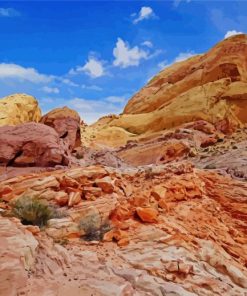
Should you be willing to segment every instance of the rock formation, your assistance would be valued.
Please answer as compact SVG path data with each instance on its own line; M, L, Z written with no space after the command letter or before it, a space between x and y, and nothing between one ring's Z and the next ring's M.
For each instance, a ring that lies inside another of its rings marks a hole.
M39 123L26 123L15 126L6 126L0 127L0 165L9 166L17 166L21 167L30 166L53 166L57 164L66 165L69 163L69 158L70 152L69 148L58 135L56 131L50 127Z
M49 126L55 129L57 132L60 138L63 138L64 140L69 142L69 145L71 150L81 145L80 124L80 118L79 114L75 111L66 107L62 107L64 108L57 108L49 112L45 115L42 117L40 122Z
M214 124L220 130L227 133L247 122L246 112L247 104L247 63L246 59L247 51L247 35L244 34L231 37L220 42L205 54L197 55L181 62L176 63L166 68L156 75L149 83L130 99L124 110L123 114L116 117L112 117L100 119L92 128L88 127L85 134L94 135L91 141L85 135L84 143L91 145L91 142L95 142L113 147L120 146L112 135L118 129L118 135L122 136L120 145L124 145L128 141L138 137L143 134L150 134L181 125L185 123L200 120L204 120Z
M41 116L41 112L37 101L34 97L24 94L14 94L1 99L0 100L0 126L7 125L15 125L27 122L39 122Z

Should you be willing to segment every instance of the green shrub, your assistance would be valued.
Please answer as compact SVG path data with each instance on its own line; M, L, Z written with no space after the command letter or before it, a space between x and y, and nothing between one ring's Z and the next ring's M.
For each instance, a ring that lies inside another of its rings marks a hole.
M83 233L82 238L87 241L91 241L95 240L99 241L103 239L104 234L110 230L111 228L110 224L107 220L105 223L101 224L100 216L98 215L90 215L85 217L80 221L79 226L80 231L84 232Z
M45 203L40 201L40 200L32 198L27 196L22 196L24 197L21 197L16 201L12 210L12 214L20 219L23 224L28 225L36 225L41 227L46 225L48 220L52 218L53 218L53 210Z

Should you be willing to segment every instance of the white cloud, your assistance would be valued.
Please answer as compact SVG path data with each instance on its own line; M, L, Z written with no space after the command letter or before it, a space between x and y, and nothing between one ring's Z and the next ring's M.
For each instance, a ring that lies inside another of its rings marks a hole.
M230 30L228 31L227 32L224 37L225 39L232 36L242 34L244 33L239 31L234 30Z
M161 70L162 69L166 67L167 67L168 64L167 60L164 60L162 61L158 64L158 66ZM150 80L150 79L149 78L149 80Z
M170 63L169 64L167 60L165 60L161 61L158 65L158 66L160 69L164 69L168 67L177 62L180 62L185 60L195 55L197 55L192 51L189 52L183 52L179 53L177 57L175 57L173 61Z
M54 78L54 76L44 75L46 74L40 74L36 69L32 68L26 68L16 64L12 64L0 63L0 79L17 79L23 81L28 81L34 83L46 83L52 81Z
M66 102L68 106L76 110L80 115L82 120L83 120L89 124L91 124L97 121L100 117L111 114L119 114L123 110L122 106L118 106L104 100L90 100L82 98L75 98Z
M121 103L121 104L125 103L127 99L123 96L110 96L106 98L105 97L105 101L115 104L116 103Z
M193 52L183 52L179 53L179 55L174 59L173 63L180 62L185 60L195 55L195 53Z
M142 6L137 16L133 21L134 24L136 24L146 19L154 18L156 17L155 13L154 13L152 8L150 7ZM132 14L131 17L136 16L136 14Z
M60 78L62 79L59 78L60 81L65 84L71 86L76 87L80 86L69 79L65 78Z
M97 91L101 91L104 90L100 87L96 85L88 85L90 86L83 84L81 86L82 89L93 90Z
M152 42L150 41L145 41L141 44L144 46L148 46L146 47L152 48L153 46Z
M52 94L53 93L54 94L58 94L60 92L58 88L56 87L54 87L44 86L42 89L44 92Z
M20 16L20 12L12 8L1 8L0 6L0 17L11 17Z
M115 48L113 50L113 54L115 58L113 62L114 66L118 66L124 68L131 66L138 66L140 62L141 59L147 59L148 57L148 52L145 51L136 46L132 48L129 48L128 44L124 42L121 38L118 38Z
M88 75L92 78L97 78L102 76L106 74L105 71L103 64L104 62L97 59L93 57L89 57L89 58L85 65L83 66L77 66L76 69L71 69L69 72L70 75L74 75L79 73L82 72L86 73Z

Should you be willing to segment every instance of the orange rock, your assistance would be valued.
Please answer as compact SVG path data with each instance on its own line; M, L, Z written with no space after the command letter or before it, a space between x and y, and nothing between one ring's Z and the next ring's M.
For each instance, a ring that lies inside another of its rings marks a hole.
M133 199L133 205L136 207L144 207L149 205L149 198L144 196L135 196Z
M95 180L95 184L102 189L103 192L108 193L113 193L114 189L113 181L112 180L109 176L108 176L104 177L105 178Z
M128 219L132 217L134 212L134 210L129 206L131 205L126 204L123 204L119 205L112 211L110 215L110 219L114 221L123 221Z
M88 199L87 196L87 195L89 196L100 197L102 194L102 189L97 187L87 186L85 187L83 187L83 191L85 195L86 199Z
M128 238L125 238L121 239L117 242L118 246L125 246L129 244L129 239Z
M34 235L38 234L40 232L40 228L37 226L31 225L29 225L25 227L26 229L27 230L33 234Z
M80 183L78 182L74 179L67 176L62 176L62 177L59 181L61 188L65 188L66 189L67 187L78 188L80 187Z
M151 192L151 195L154 196L157 201L165 197L167 189L165 188L161 185L156 185Z
M71 207L79 203L80 203L81 199L81 192L70 192L69 196L68 205L70 207Z
M158 203L159 207L168 212L169 211L169 207L166 201L164 200L166 199L160 199Z
M108 232L104 234L104 236L103 240L109 242L113 240L116 240L118 242L122 240L123 241L119 244L123 243L124 244L127 242L128 238L128 233L125 231L118 229L113 229Z
M158 212L156 209L152 208L146 208L138 207L137 209L136 207L136 212L140 219L144 222L148 222L150 223L157 222L157 218L159 213Z
M58 191L60 192L57 192L55 199L58 205L63 206L68 204L69 198L67 193L63 191Z

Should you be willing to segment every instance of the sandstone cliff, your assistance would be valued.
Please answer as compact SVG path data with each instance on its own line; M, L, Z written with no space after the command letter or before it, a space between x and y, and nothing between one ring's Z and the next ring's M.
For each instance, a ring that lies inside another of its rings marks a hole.
M116 129L121 130L121 134L126 135L122 140L121 145L128 140L143 134L150 134L181 125L182 124L198 120L204 120L214 124L220 130L224 132L230 132L237 126L241 126L247 122L246 110L247 105L247 36L243 34L228 38L220 42L205 54L197 55L181 62L176 63L166 68L156 75L149 83L130 99L124 110L123 114L117 117L112 117L106 122L105 118L100 120L93 125L94 131L87 129L88 134L93 133L94 142L98 142L103 145L118 146L112 136ZM104 139L101 138L104 133ZM84 142L90 142L85 139Z

